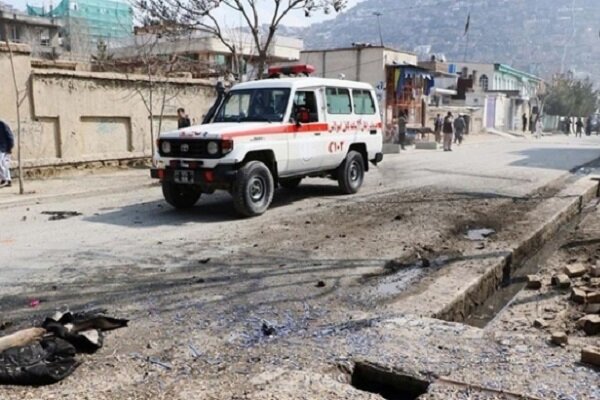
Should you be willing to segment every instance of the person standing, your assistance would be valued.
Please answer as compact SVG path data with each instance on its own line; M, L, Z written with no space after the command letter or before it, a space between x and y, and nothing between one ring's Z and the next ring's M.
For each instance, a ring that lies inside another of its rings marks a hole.
M434 122L434 128L435 140L437 144L441 143L441 136L443 123L443 119L442 119L440 114L437 114L437 115Z
M522 130L524 134L527 130L528 124L528 118L526 113L523 113L522 118Z
M584 125L584 123L581 117L579 117L576 122L576 136L582 137Z
M191 126L191 122L189 117L186 113L184 108L180 108L177 110L178 118L178 129L181 129L186 128Z
M571 128L572 122L570 117L567 117L565 123L565 131L566 135L570 135L571 131Z
M462 115L458 114L460 115L455 119L453 123L454 131L454 143L462 144L463 139L466 128L466 123Z
M4 121L0 120L0 187L10 187L12 183L10 172L10 156L12 152L14 145L14 137L12 132L10 128Z
M543 128L542 119L539 115L535 124L535 135L536 139L540 139L542 134Z
M405 150L406 135L407 129L407 116L405 112L401 111L399 116L398 119L398 131L399 143L401 147L402 150Z
M451 112L448 112L447 116L444 119L442 128L443 134L443 139L444 151L452 151L453 129L453 117Z

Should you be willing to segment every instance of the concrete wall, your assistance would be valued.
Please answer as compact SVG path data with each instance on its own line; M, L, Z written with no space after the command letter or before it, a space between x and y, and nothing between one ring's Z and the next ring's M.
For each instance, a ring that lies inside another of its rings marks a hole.
M94 73L47 69L39 70L33 69L27 48L15 47L14 60L16 67L20 102L22 133L22 158L25 167L34 167L95 161L128 159L151 156L152 143L149 113L150 84L147 77L108 73ZM155 115L159 115L164 94L165 103L162 131L176 128L176 108L185 107L191 117L199 121L212 104L214 93L212 85L207 81L184 79L162 79L153 83L153 107ZM12 85L9 58L5 48L0 47L0 76L5 77L0 104L0 118L5 121L17 132L17 119L15 105L15 95ZM154 123L156 128L158 122L156 117Z

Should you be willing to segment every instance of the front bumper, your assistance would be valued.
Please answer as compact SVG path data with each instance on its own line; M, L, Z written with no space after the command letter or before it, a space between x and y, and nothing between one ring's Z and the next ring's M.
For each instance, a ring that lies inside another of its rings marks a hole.
M233 165L219 165L213 169L201 168L186 168L180 167L152 168L151 171L151 178L158 179L162 182L167 182L178 183L176 177L179 173L180 176L182 171L184 172L193 178L185 183L187 184L198 185L209 188L210 187L218 187L230 185L235 179L237 175L237 171Z

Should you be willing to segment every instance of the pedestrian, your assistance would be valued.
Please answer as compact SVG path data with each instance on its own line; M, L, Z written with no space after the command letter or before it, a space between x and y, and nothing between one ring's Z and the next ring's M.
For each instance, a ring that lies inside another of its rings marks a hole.
M523 113L522 118L522 130L524 134L527 130L528 124L528 118L526 113Z
M572 122L570 117L567 117L565 123L565 131L566 135L570 135L571 131L571 128Z
M454 131L454 143L462 144L463 139L466 128L466 124L464 119L462 115L459 114L457 118L455 119L453 123Z
M407 129L407 116L405 112L401 111L399 116L398 119L398 131L399 143L401 147L402 150L405 150L406 135Z
M442 128L443 134L443 141L444 151L452 151L453 129L453 116L451 112L448 112L447 116L444 119Z
M189 117L186 113L184 108L180 108L177 110L178 118L178 129L181 129L186 128L191 126L191 122Z
M579 117L576 122L576 136L582 137L583 131L584 123L581 117Z
M437 114L437 115L434 122L434 128L435 140L437 144L441 143L441 131L442 133L443 120L440 114Z
M543 128L542 119L539 115L535 124L535 135L536 139L540 139L542 134Z
M12 183L10 172L10 156L12 152L14 145L14 137L12 132L10 128L4 121L0 120L0 187L10 187Z

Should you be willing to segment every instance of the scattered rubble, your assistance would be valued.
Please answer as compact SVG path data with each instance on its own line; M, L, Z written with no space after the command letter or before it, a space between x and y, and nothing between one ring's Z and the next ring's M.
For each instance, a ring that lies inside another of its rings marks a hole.
M527 277L527 281L526 288L528 289L537 290L541 288L542 286L542 278L536 275L528 275Z
M566 289L570 288L571 284L571 281L569 277L565 274L560 274L553 276L551 282L552 286L555 286L560 289Z
M551 335L551 342L556 345L565 347L568 343L568 336L566 333L562 332L553 332Z
M587 296L585 291L581 289L577 288L573 288L571 292L571 294L570 299L574 302L578 304L584 304Z
M492 229L482 228L484 229L472 229L468 231L465 237L469 240L474 241L481 241L485 240L496 233L496 231Z
M48 215L50 216L49 221L53 221L62 220L82 215L81 213L73 211L43 211L42 214L44 215Z
M581 277L585 275L587 271L587 269L584 265L580 264L576 264L572 265L567 265L565 268L565 274L570 278L574 278Z
M577 326L585 332L589 336L595 335L600 333L600 315L591 314L586 316L582 318L577 321Z
M581 357L581 362L584 363L593 365L597 367L600 367L600 348L598 347L587 347L583 349L582 348Z

